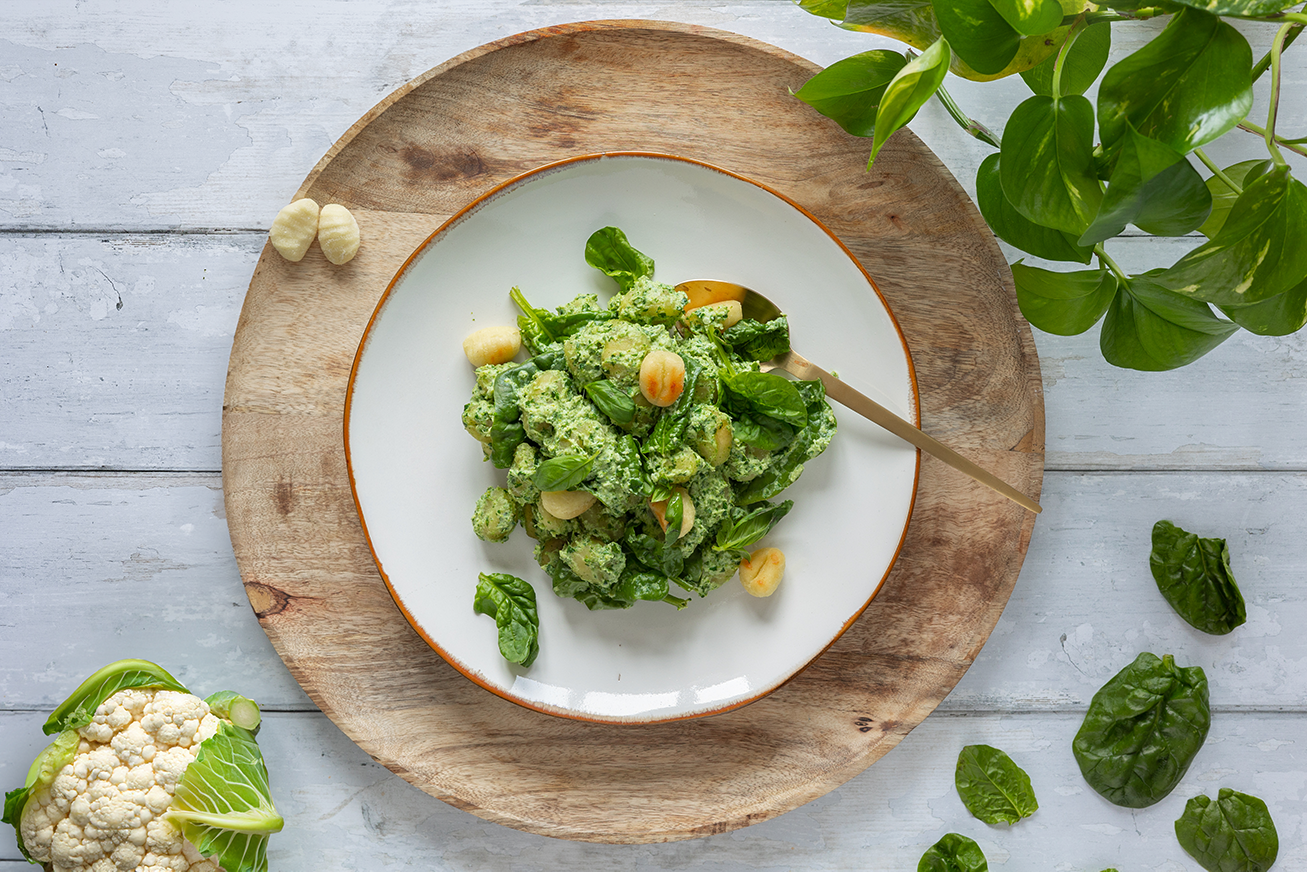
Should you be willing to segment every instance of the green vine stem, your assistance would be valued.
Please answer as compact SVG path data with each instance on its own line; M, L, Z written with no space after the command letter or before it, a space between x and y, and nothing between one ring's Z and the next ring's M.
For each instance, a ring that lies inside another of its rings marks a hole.
M1128 286L1129 282L1129 278L1124 272L1106 252L1102 244L1100 243L1093 246L1093 251L1102 265L1106 266L1116 277L1121 284Z
M1307 157L1307 149L1306 144L1298 140L1290 140L1276 134L1275 139L1276 145ZM1237 126L1241 129L1265 139L1267 129L1245 119Z
M1238 196L1242 194L1242 188L1231 179L1209 158L1201 148L1195 148L1194 153L1213 173L1216 178L1217 178Z
M1281 82L1281 56L1285 39L1292 28L1293 24L1286 24L1280 28L1274 39L1270 50L1271 62L1271 85L1268 115L1264 139L1274 161L1277 166L1285 166L1287 162L1276 141L1275 128L1278 112Z
M1266 55L1252 68L1252 78L1255 83L1270 67L1272 56L1269 50ZM1281 49L1288 48L1294 42L1304 29L1305 25L1301 23L1292 23L1290 31L1284 40Z
M1051 95L1054 101L1060 100L1060 80L1066 59L1072 46L1086 26L1084 18L1082 18L1072 25L1059 51L1055 61L1051 85Z
M941 85L936 92L935 96L939 99L950 115L968 134L996 148L1001 148L1000 142L994 134L984 125L965 114L945 87Z

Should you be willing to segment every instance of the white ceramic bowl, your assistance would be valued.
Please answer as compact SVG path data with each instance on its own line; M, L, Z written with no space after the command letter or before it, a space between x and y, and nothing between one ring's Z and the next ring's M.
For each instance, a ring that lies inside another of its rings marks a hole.
M693 600L682 612L662 603L640 603L630 610L589 612L580 602L558 598L532 556L533 542L519 528L505 545L481 542L469 524L478 495L504 480L460 424L475 378L460 346L465 335L486 325L514 323L517 313L507 293L516 284L536 306L553 308L586 291L608 300L616 284L584 262L584 242L596 228L622 227L633 245L656 260L656 279L672 284L697 277L736 281L766 294L789 315L794 348L915 422L918 406L907 345L879 291L846 249L806 211L762 186L705 164L659 155L617 154L581 158L547 166L505 184L450 220L412 255L384 295L362 340L349 385L345 415L345 446L355 500L382 577L413 628L456 669L489 691L536 710L579 719L616 723L650 723L721 712L760 698L806 667L854 621L874 596L897 556L913 504L918 466L916 450L836 404L839 430L829 450L809 463L799 481L782 494L796 506L763 543L781 548L788 558L785 579L771 598L754 599L733 579L704 599L672 588ZM473 594L479 572L507 572L528 580L536 588L540 619L540 657L526 670L499 655L494 621L472 611Z

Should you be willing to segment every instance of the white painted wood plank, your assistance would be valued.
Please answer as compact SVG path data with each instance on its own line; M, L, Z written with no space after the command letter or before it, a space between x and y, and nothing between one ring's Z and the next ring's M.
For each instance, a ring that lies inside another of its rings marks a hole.
M1209 737L1184 779L1170 796L1151 808L1135 811L1109 805L1085 784L1070 752L1070 742L1083 716L1080 711L1029 715L932 715L883 759L833 793L778 818L739 831L688 842L645 846L601 846L547 839L488 823L419 792L369 759L320 715L268 715L259 739L270 773L274 801L288 823L269 843L272 869L378 870L420 865L424 869L518 872L587 868L627 870L913 870L923 851L948 831L967 835L979 842L993 869L1014 872L1095 872L1106 867L1173 872L1197 868L1174 839L1173 822L1189 797L1229 786L1267 801L1281 840L1277 870L1300 870L1307 864L1307 734L1302 715L1215 716ZM1011 827L984 825L968 815L953 787L953 771L960 748L977 742L1004 748L1030 775L1041 806L1035 815ZM0 781L15 784L43 743L37 714L0 715L0 731L10 739L0 750ZM0 859L17 859L6 833L0 833Z
M331 143L384 95L426 70L468 49L521 31L573 21L621 18L665 19L718 27L780 46L823 65L869 48L903 48L892 40L844 31L781 0L638 2L483 0L243 3L226 5L218 16L205 4L172 4L150 9L130 0L85 4L70 0L12 0L5 6L5 32L0 41L0 228L264 228ZM912 126L968 188L988 147L964 135L934 101L920 113ZM1029 94L1017 77L984 86L952 77L948 85L971 114L998 131L1012 108ZM1292 98L1307 82L1307 50L1287 51L1281 130L1307 128L1307 103ZM1256 137L1237 132L1210 149L1224 163L1264 153ZM1161 30L1164 22L1117 28L1114 57L1123 57ZM1243 24L1258 56L1269 46L1273 25ZM1296 168L1306 176L1307 162L1294 158Z
M188 234L0 235L0 435L0 469L74 469L217 470L220 466L221 404L231 338L263 238L258 232L229 235ZM1045 389L1048 468L1059 469L1307 469L1307 333L1276 339L1240 333L1198 363L1171 373L1140 373L1111 367L1101 359L1096 328L1077 338L1035 333ZM1112 251L1126 269L1140 269L1156 247L1178 252L1186 242L1159 243L1137 238L1114 243Z
M1051 474L1046 479L1041 516L1016 591L977 662L943 705L947 710L1029 711L1084 705L1101 684L1145 649L1205 668L1215 705L1307 712L1307 636L1297 629L1307 625L1307 566L1298 519L1307 513L1307 474ZM229 686L275 708L312 707L280 662L249 608L227 538L218 476L73 475L0 475L0 515L7 523L0 549L0 583L8 595L0 622L0 710L51 708L89 672L115 659L137 656L158 661L189 685L211 692ZM1208 636L1185 625L1158 593L1147 566L1151 526L1163 517L1202 535L1226 538L1248 607L1249 622L1225 637ZM36 643L54 626L63 640L54 650Z

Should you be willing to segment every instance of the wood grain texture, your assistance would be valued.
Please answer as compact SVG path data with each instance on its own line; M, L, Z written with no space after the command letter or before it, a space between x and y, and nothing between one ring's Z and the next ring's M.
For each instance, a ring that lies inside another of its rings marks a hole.
M373 757L432 795L491 820L550 836L605 842L650 842L699 837L765 820L821 796L883 755L936 706L974 659L1010 594L1029 541L1034 517L943 466L924 462L914 518L899 563L865 616L808 670L773 695L740 710L712 718L642 728L585 724L533 713L485 693L458 675L410 631L379 581L349 498L341 440L341 406L352 356L372 308L403 257L448 215L501 181L553 159L601 151L658 149L722 166L768 184L808 208L849 246L888 297L915 355L925 426L1023 490L1037 496L1044 468L1042 394L1033 340L1017 313L1006 262L961 188L917 139L900 135L867 174L864 147L787 96L816 68L787 53L740 37L691 26L626 22L556 27L469 52L426 75L367 116L331 150L300 193L355 208L366 242L348 269L334 272L316 252L294 266L265 251L255 272L234 340L224 408L223 479L233 546L251 601L277 651L317 705Z

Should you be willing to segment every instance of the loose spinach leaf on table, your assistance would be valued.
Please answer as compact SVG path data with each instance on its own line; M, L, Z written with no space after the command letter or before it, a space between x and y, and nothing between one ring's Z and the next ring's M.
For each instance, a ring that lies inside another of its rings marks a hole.
M623 291L629 290L639 278L652 276L655 268L654 261L631 245L623 231L618 228L610 226L596 231L588 238L585 248L585 259L588 264L613 278Z
M1028 774L1004 752L989 745L977 744L964 747L959 755L955 772L955 786L964 805L975 817L988 824L1006 823L1011 824L1031 815L1039 808Z
M988 872L987 861L982 850L974 840L956 833L948 833L926 851L921 858L917 868L918 872Z
M1214 635L1225 635L1246 621L1245 603L1232 573L1229 549L1225 539L1201 538L1180 528L1169 521L1163 520L1156 523L1152 532L1152 548L1149 561L1152 574L1162 594L1181 617L1195 628Z
M1149 807L1169 794L1183 776L1205 740L1211 720L1207 679L1201 667L1177 667L1171 654L1160 658L1145 651L1104 685L1093 697L1084 721L1073 741L1072 750L1084 778L1098 793L1117 805L1133 808Z
M539 653L539 620L534 589L524 580L508 574L496 573L480 573L473 606L476 613L493 617L497 625L499 650L506 660L530 667Z
M1215 801L1204 795L1195 796L1188 801L1180 818L1175 821L1175 832L1180 845L1208 872L1266 872L1275 862L1278 852L1278 835L1266 804L1261 799L1226 788L1221 788Z

